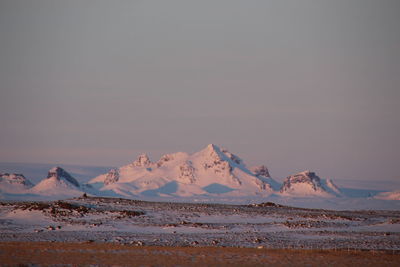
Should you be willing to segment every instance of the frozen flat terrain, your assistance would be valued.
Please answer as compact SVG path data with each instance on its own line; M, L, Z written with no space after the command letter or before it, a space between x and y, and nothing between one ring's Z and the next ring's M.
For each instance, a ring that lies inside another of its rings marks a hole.
M385 250L400 251L400 211L339 211L297 208L283 206L272 203L245 205L150 202L124 199L92 197L81 197L62 201L46 202L2 202L0 208L0 241L27 241L98 242L156 246L218 246L241 247L290 248L318 248L327 249L343 248Z

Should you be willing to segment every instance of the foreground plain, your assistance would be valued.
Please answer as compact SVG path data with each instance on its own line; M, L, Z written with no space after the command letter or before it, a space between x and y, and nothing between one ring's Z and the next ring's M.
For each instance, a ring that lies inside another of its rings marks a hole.
M90 242L113 243L141 246L191 247L232 247L284 249L329 249L384 250L396 252L400 251L400 211L341 211L287 207L268 202L250 205L238 205L150 202L136 200L90 197L82 197L68 200L48 202L0 202L0 242Z

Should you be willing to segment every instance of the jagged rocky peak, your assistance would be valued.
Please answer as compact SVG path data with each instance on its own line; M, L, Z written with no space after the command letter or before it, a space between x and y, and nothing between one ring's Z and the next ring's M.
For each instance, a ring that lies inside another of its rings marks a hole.
M163 155L160 159L159 161L162 162L166 162L170 161L174 159L174 156L171 154L165 154L167 155Z
M195 178L195 169L193 166L191 161L187 161L179 167L180 172L179 175L179 180L186 183L194 183L196 179Z
M216 145L211 143L207 145L206 148L207 150L212 151L216 151L221 149Z
M269 172L268 168L264 165L259 165L261 166L256 166L252 168L253 173L258 177L260 176L265 177L271 177L269 173Z
M209 144L207 147L200 152L205 156L202 166L203 166L204 170L211 170L215 174L220 175L223 177L229 177L235 184L242 185L241 181L236 177L234 176L232 172L235 165L231 165L231 163L240 164L241 160L237 157L226 150L225 149L221 149L217 146L213 144Z
M315 173L307 170L290 176L286 178L282 186L280 192L284 192L288 190L295 184L309 184L315 192L319 189L322 189L321 180Z
M112 169L107 173L105 178L104 183L106 185L118 182L119 178L119 170L114 168Z
M219 157L210 157L212 158L207 158L203 164L203 166L205 170L209 169L213 169L215 173L223 173L227 175L231 174L232 168L229 163L229 162L223 160Z
M165 154L167 155L163 155L157 163L157 167L159 167L163 165L164 163L169 162L175 159L174 154Z
M215 159L220 158L219 156L220 148L217 146L213 144L210 144L206 146L207 147L200 152L202 152L208 157L214 158Z
M237 164L241 164L242 160L237 156L231 153L227 150L223 148L221 148L214 144L208 144L206 148L201 151L205 154L207 159L211 161L230 161L233 163Z
M18 184L22 185L26 187L32 187L33 185L23 174L9 173L0 173L0 182L4 181L10 184Z
M202 157L202 158L204 161L204 166L205 168L209 168L222 162L222 159L220 154L221 152L219 148L216 145L212 144L208 144L207 147L199 152Z
M55 178L55 179L59 180L63 179L77 187L79 187L80 186L77 180L74 178L66 171L62 168L57 166L49 170L47 177L47 179Z
M145 167L151 164L151 162L147 154L142 154L136 159L137 160L133 162L132 165L138 167Z

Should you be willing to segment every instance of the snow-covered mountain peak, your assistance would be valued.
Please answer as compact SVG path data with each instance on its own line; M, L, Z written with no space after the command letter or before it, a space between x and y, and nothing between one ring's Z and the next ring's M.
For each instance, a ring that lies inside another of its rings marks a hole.
M94 178L88 183L95 184L103 191L112 191L120 195L130 196L143 195L156 195L160 196L164 195L185 196L215 194L244 195L267 195L271 194L273 190L271 184L277 183L267 176L259 177L246 167L242 159L226 150L221 148L214 144L210 144L201 150L190 155L184 152L179 152L162 156L158 162L152 162L144 153L133 163L119 168ZM261 172L265 176L268 172L265 167Z
M54 167L48 171L48 176L30 189L30 193L46 196L76 196L81 195L85 187L80 185L78 181L62 168L60 167Z
M315 172L313 172L309 170L304 170L306 171L302 171L296 174L292 175L292 179L301 179L301 177L309 177L309 179L314 180L312 179L317 179L317 181L319 177L317 176L316 176Z
M207 147L200 151L194 154L194 156L198 158L202 158L205 162L210 162L227 161L233 168L233 165L240 165L243 163L242 159L235 155L231 153L226 149L225 148L221 148L214 144L208 144Z
M132 164L133 166L138 167L144 167L148 166L152 163L149 158L147 154L142 154L140 155L139 155L137 159Z
M317 191L317 189L321 188L321 182L319 177L313 172L306 170L290 176L286 178L281 189L281 193L289 190L294 186L297 184L307 184L311 186L312 190Z
M22 193L31 188L33 185L23 174L7 173L0 173L0 193Z
M221 149L217 146L213 144L210 144L205 147L205 148L194 154L195 155L196 155L205 159L220 159L221 153L222 155Z
M213 144L209 144L206 148L192 155L193 160L200 163L205 171L212 172L207 175L215 175L220 176L231 179L235 183L239 185L242 183L233 173L234 168L242 161L237 157L229 152L225 149L222 149L217 146Z
M53 178L59 181L64 180L68 182L77 187L79 187L79 185L78 181L74 178L66 171L62 168L57 166L58 167L54 167L48 171L47 179L51 179Z
M157 167L160 167L166 164L171 164L169 163L176 162L185 161L189 156L187 153L183 152L175 152L177 153L167 154L163 155L156 164L157 164Z
M21 185L28 188L33 186L33 185L23 174L9 173L0 173L0 182L4 182L10 184L14 184Z
M209 152L214 151L218 151L221 149L216 145L211 143L207 145L205 149L206 150L211 151Z
M338 196L341 194L339 190L333 182L329 180L322 179L313 172L306 170L290 176L286 178L280 190L281 193L286 195L301 196L309 196L313 195L326 196Z

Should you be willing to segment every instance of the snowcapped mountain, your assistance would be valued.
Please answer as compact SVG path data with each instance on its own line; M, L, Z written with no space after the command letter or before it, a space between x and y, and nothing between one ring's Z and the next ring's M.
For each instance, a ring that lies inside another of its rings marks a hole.
M380 193L375 196L376 199L389 200L400 200L400 190L395 190L397 191L384 192Z
M110 171L93 179L88 182L103 192L107 192L128 197L140 195L147 196L192 196L197 195L256 196L267 196L272 193L277 184L269 175L267 168L263 166L257 168L252 171L246 167L242 159L226 150L222 149L215 145L211 144L202 150L191 155L181 152L162 156L159 161L155 162L150 161L149 157L145 154L141 155L132 163Z
M47 196L59 195L60 196L77 196L81 195L84 191L84 187L80 185L78 181L70 175L70 174L60 167L55 167L50 169L46 178L30 189L30 193Z
M7 173L0 173L0 192L7 193L11 193L15 194L18 193L22 193L24 192L33 186L33 184L26 178L25 178L23 174Z
M278 191L281 185L278 182L271 178L269 171L266 166L262 165L258 166L256 166L251 168L251 170L254 174L257 177L262 180L266 183L270 185L273 190Z
M0 165L3 170L0 174L0 199L20 200L40 200L63 199L80 196L84 193L106 197L121 197L155 201L225 203L246 204L264 202L273 202L278 204L308 208L347 209L398 209L400 201L400 191L383 192L398 187L398 183L384 188L378 182L366 187L363 180L354 186L345 187L342 180L340 191L331 180L322 179L312 172L306 171L287 177L282 185L271 178L269 171L265 166L260 166L248 168L242 159L226 150L211 144L202 150L192 154L181 152L164 155L158 161L152 162L147 155L142 154L133 162L119 168L110 169L103 167L93 171L93 167L87 167L90 172L81 166L72 166L73 175L59 167L52 168L45 177L46 170L52 165L46 164L40 164L32 173L32 166L24 164L16 166ZM29 178L34 177L35 186L21 174L21 170L26 170ZM95 173L90 176L82 177L79 173ZM88 179L101 173L104 173L90 180L89 184L85 184Z
M292 175L286 178L280 190L280 193L285 196L295 196L304 197L315 196L328 197L341 196L342 194L336 185L329 179L326 180L319 177L313 172L308 171L305 171Z

